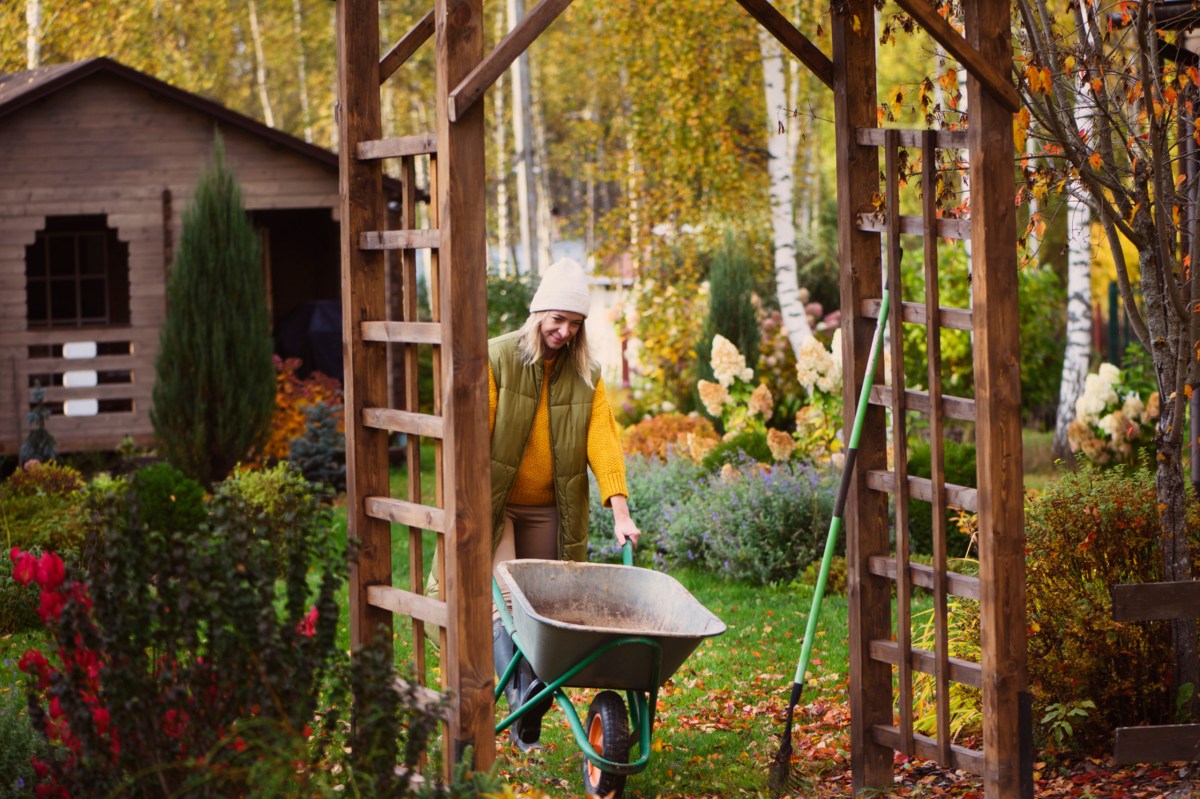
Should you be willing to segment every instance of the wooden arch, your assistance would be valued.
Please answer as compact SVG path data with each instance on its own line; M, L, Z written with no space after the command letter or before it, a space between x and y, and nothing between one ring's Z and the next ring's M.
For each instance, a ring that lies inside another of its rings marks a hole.
M894 302L893 342L903 323L927 325L931 367L927 393L905 389L901 357L893 358L892 383L873 392L846 514L851 609L850 676L854 789L891 785L895 750L981 774L989 797L1032 796L1032 748L1025 668L1024 541L1012 115L1019 103L1007 66L1012 62L1008 2L964 0L965 34L959 34L924 0L897 0L968 72L969 124L965 133L881 130L878 125L873 0L834 1L831 58L824 55L765 0L737 1L834 92L843 336L845 414L853 417L885 275L899 298L900 234L923 236L926 291L922 302ZM484 53L482 0L442 0L385 54L380 52L379 0L337 0L348 526L361 549L351 572L351 634L354 647L391 633L394 613L406 617L417 640L418 679L425 680L422 640L428 627L441 642L441 690L451 695L445 738L447 769L472 745L476 767L488 768L494 759L492 658L490 644L490 492L487 423L483 93L571 2L544 0L490 53ZM956 225L936 220L931 200L920 217L900 217L894 163L899 147L922 148L927 166L935 148L964 148L969 152L970 220ZM436 132L383 139L379 87L432 36L436 47ZM938 328L960 328L974 334L975 400L943 396L938 377ZM972 308L942 308L937 298L936 250L940 236L971 239ZM947 571L943 507L949 502L979 513L980 572L976 578ZM944 416L975 422L977 449L977 490L945 484L940 431ZM932 479L909 477L903 446L888 469L884 407L892 408L895 440L904 441L906 412L927 413L933 438ZM949 658L945 608L950 595L979 599L983 653L978 664ZM947 733L950 681L976 686L983 692L983 750L954 746ZM931 568L910 563L906 524L909 497L932 502L936 557ZM913 649L908 604L914 584L934 592L938 643L932 652ZM937 685L938 738L913 733L912 673L933 674ZM387 439L392 431L409 435L410 482L404 499L390 496ZM423 595L421 530L437 532L443 599ZM406 195L394 230L382 193L382 160L399 158ZM430 250L433 322L417 321L414 250ZM417 413L417 347L434 349L434 413ZM411 545L408 587L392 586L391 524L407 526ZM430 158L430 225L418 230L414 210L414 158ZM434 440L437 496L421 500L417 440ZM403 400L389 408L389 348L397 353ZM403 301L388 307L389 252L398 258ZM889 493L895 500L895 544L889 533ZM888 198L881 219L871 200ZM881 186L880 149L887 167Z

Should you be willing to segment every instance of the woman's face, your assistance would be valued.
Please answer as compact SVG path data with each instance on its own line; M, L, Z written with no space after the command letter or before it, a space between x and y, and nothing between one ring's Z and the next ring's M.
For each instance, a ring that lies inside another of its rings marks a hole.
M566 311L552 311L540 322L540 331L546 348L553 352L557 352L569 343L577 333L583 324L585 318L582 314Z

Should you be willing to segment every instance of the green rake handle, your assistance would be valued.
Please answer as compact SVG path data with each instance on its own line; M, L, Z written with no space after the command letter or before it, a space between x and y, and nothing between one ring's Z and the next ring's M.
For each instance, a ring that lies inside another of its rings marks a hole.
M855 415L834 510L827 535L826 543L807 622L800 658L794 678L790 703L793 707L799 700L813 645L821 606L835 546L842 527L844 508L852 477L861 432L879 355L882 349L883 333L890 306L889 292L885 287L883 291L878 320L872 341L870 354Z

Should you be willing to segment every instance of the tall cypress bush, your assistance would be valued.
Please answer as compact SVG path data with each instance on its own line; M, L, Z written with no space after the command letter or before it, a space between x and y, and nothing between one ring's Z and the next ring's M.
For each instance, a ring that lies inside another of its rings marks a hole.
M757 364L760 331L752 299L754 288L754 270L747 248L731 233L727 233L720 248L714 253L709 273L710 295L709 313L696 349L700 379L713 381L714 377L710 363L713 337L719 333L736 346L745 358L748 366L755 368Z
M212 165L200 176L192 203L184 214L181 237L167 285L168 313L160 338L151 416L161 453L180 470L209 486L225 477L265 436L274 408L275 378L258 237L243 207L241 190L225 160L223 141L217 134Z

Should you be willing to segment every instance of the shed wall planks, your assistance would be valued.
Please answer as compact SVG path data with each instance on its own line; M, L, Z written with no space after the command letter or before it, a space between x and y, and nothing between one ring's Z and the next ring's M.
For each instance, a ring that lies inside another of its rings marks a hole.
M168 190L173 200L167 219L172 241L178 242L182 220L200 174L211 161L215 127L222 133L228 162L238 178L247 210L326 209L337 219L337 176L334 162L311 158L167 95L158 93L113 72L101 70L0 117L0 173L6 177L0 189L0 335L6 344L0 351L0 454L14 454L26 432L24 417L28 375L45 372L43 364L34 369L27 363L29 345L93 339L133 341L133 355L122 360L133 372L135 383L124 394L133 399L134 411L72 419L56 416L47 423L63 451L116 447L127 432L144 445L153 438L148 416L160 327L166 318L165 265L171 259L166 247L163 193ZM108 329L26 329L25 251L50 216L103 215L128 249L130 322L127 327ZM107 385L91 396L114 395L120 390Z

